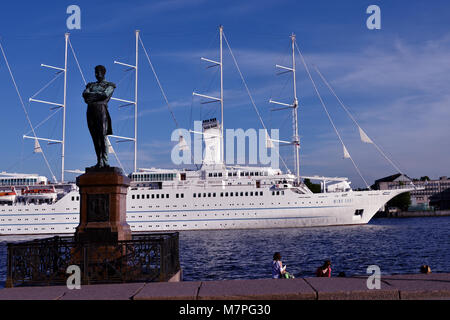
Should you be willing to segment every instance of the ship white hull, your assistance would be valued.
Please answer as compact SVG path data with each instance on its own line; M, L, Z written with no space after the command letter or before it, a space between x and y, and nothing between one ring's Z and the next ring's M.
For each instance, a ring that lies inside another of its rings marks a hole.
M259 195L261 189L251 189L253 191L258 190L258 196L236 197L220 197L220 192L210 193L211 197L198 199L193 197L193 193L204 191L204 189L192 190L153 190L130 190L127 199L127 221L133 232L242 229L306 227L367 224L379 209L394 196L407 190L373 191L326 193L302 195L286 190L285 195L272 195L271 191L265 189L263 195ZM73 190L55 204L26 205L22 204L0 207L0 235L37 234L73 234L79 222L79 193ZM169 199L147 199L147 193L169 194ZM183 194L183 198L176 198L176 194ZM139 193L141 199L135 199Z

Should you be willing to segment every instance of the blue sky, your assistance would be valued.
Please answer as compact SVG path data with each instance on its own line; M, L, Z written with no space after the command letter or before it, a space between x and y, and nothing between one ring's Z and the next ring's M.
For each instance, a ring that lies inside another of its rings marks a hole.
M219 89L216 69L207 69L200 56L218 60L218 25L222 25L262 117L270 128L280 128L280 138L288 140L291 133L291 123L287 113L270 111L269 98L289 102L292 98L288 76L276 76L274 64L289 64L289 36L293 31L308 63L319 68L371 138L411 177L450 175L448 164L450 156L449 128L450 110L450 33L448 29L450 5L447 1L233 1L179 0L157 1L110 1L75 1L3 2L0 13L0 36L20 90L26 101L55 76L53 71L40 67L41 63L63 67L64 40L68 5L75 4L81 8L81 30L71 30L71 40L87 80L94 81L93 67L100 63L107 67L106 79L119 84L114 96L126 99L133 99L133 76L112 61L117 60L133 65L134 53L134 30L139 29L180 127L192 129L192 121L208 115L219 117L218 104L201 105L199 99L192 99L192 91L214 94ZM348 176L356 187L363 186L350 161L342 158L342 148L315 94L302 65L298 58L299 129L301 137L301 173L307 175ZM171 167L171 134L175 127L141 48L140 54L138 167ZM33 141L21 139L29 128L2 57L0 64L0 88L3 112L0 118L2 156L0 162L1 171L49 174L41 155L33 153ZM80 96L84 86L73 57L69 53L67 108L66 169L82 169L95 163L95 155L86 123L85 114L86 107ZM351 154L369 183L378 178L396 172L372 146L361 142L355 127L317 76L312 73L326 104ZM224 51L225 111L225 128L261 128L226 46ZM132 112L130 108L118 108L119 102L110 102L114 134L127 136L133 133ZM44 125L37 129L38 135L59 140L61 129L61 113L57 113ZM366 26L366 8L373 3L381 7L381 30L368 30ZM34 126L53 113L48 105L25 103ZM42 144L55 175L60 178L60 146ZM133 145L129 143L113 143L126 171L131 170ZM62 80L58 80L35 98L62 102ZM281 152L288 165L292 164L291 148L283 147ZM65 174L69 180L75 179L73 174ZM111 164L118 165L111 154Z

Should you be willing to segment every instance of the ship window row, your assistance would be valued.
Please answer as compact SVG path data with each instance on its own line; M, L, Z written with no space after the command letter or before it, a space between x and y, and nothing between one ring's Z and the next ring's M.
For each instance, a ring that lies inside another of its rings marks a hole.
M268 176L268 173L266 172L260 172L256 171L258 172L240 172L239 176L240 175L241 177L246 176ZM208 173L208 177L222 177L222 173L221 172L215 173ZM228 177L235 177L239 174L237 172L228 172Z
M219 173L215 172L216 173L209 173L208 176L211 177L222 177L222 173L220 171Z
M149 182L158 181L173 181L176 177L176 173L159 173L157 174L132 174L132 179L133 181L142 182L151 181Z
M138 194L136 195L131 195L131 198L134 199L169 199L171 195L167 194L140 194L142 195ZM178 193L174 196L177 198L184 198L184 194L182 193Z
M284 191L272 191L272 195L281 195L279 194L284 195Z
M37 183L37 178L10 178L6 179L0 179L0 185L4 186L5 185L32 185Z
M263 196L263 192L261 191L254 191L256 192L250 191L252 192L222 192L220 193L220 197L231 197L236 196L234 197L241 196ZM193 196L194 198L209 197L216 197L216 193L194 193Z
M74 200L79 201L79 196L74 197L76 196L72 196L71 199L72 201L76 201Z
M240 176L268 176L268 173L266 172L240 172Z
M169 198L169 194L141 194L137 194L135 195L131 195L131 198L134 199L155 199L155 198L157 199L162 198L160 199Z

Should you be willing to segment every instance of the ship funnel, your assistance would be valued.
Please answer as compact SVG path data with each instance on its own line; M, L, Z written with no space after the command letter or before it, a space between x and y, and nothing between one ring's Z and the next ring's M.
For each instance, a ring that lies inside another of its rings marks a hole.
M205 149L204 151L202 165L222 165L221 156L221 128L219 122L214 118L202 121L203 136L203 140L205 144Z

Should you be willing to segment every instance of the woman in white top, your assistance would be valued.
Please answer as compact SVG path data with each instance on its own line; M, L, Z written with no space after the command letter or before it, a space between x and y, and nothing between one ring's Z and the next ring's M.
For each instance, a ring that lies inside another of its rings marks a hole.
M272 278L277 279L282 277L286 272L286 266L283 267L281 259L281 254L278 252L276 252L273 257L272 268Z

